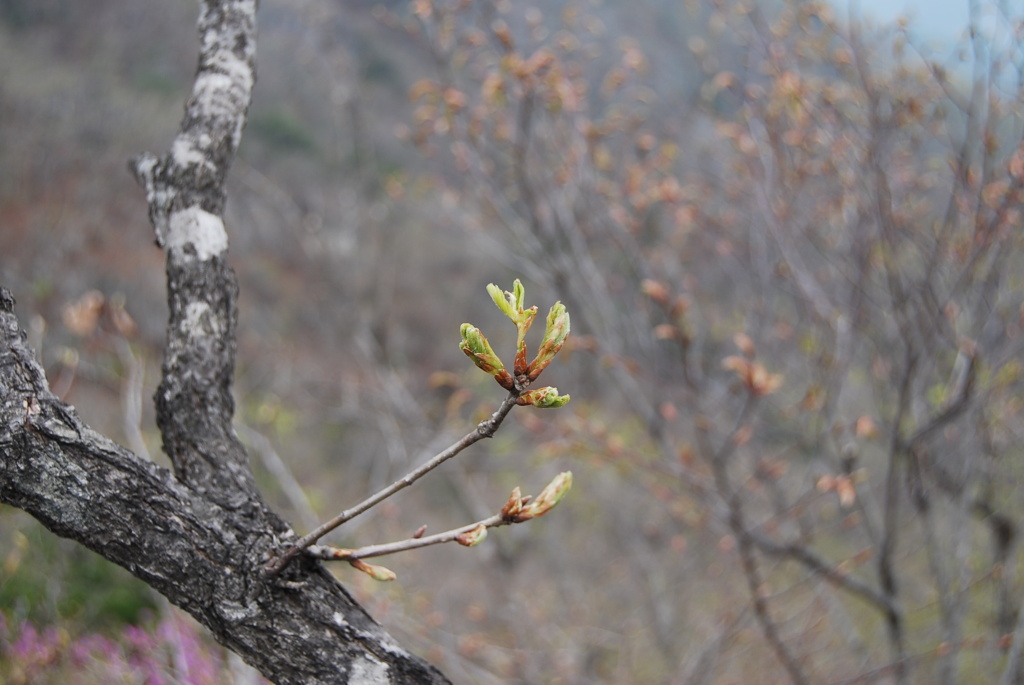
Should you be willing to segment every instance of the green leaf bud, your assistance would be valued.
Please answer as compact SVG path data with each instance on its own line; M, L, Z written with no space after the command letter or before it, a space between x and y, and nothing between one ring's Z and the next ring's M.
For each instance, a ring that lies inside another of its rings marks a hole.
M564 305L559 301L552 306L547 317L545 334L537 355L529 367L529 377L531 381L536 379L540 374L551 362L561 349L570 332L570 317Z
M517 521L524 521L544 515L560 502L560 501L571 488L573 480L571 471L567 471L559 474L547 485L537 497L524 506L519 514L515 517Z
M466 355L470 357L479 368L492 375L497 376L500 370L504 370L504 365L491 347L488 340L479 329L467 323L463 323L460 330L462 338L460 348Z

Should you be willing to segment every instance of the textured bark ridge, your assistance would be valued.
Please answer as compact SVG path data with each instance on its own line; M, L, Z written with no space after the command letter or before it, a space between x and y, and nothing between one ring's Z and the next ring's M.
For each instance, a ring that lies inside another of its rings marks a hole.
M317 561L299 557L280 576L270 577L262 570L271 557L297 538L288 525L262 503L246 455L232 428L237 284L226 259L227 235L223 224L224 180L239 143L255 78L255 0L208 0L201 3L199 26L201 49L196 78L178 136L165 156L142 155L131 166L146 192L157 241L167 252L169 320L162 381L156 394L157 420L174 473L135 455L88 428L72 407L54 397L15 317L13 295L0 287L0 500L29 512L55 533L77 541L132 572L205 624L219 640L278 684L449 683L439 671L400 648Z

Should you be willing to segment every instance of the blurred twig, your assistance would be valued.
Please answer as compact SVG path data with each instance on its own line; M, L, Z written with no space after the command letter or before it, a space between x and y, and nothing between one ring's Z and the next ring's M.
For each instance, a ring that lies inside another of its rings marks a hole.
M254 429L243 423L235 422L235 429L239 432L241 439L249 445L260 458L263 465L271 474L299 516L304 526L310 528L316 526L317 518L312 506L303 488L294 475L291 470L275 449L268 438Z

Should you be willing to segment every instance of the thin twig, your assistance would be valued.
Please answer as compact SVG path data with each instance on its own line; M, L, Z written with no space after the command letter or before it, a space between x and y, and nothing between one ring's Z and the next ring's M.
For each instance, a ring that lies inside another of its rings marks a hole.
M141 431L142 415L142 392L144 381L145 365L136 358L127 339L123 337L118 337L113 340L113 344L116 350L120 361L127 368L127 375L123 382L121 398L123 412L122 419L123 427L130 449L138 455L152 462L152 460Z
M1020 682L1021 654L1024 649L1024 605L1018 611L1018 619L1010 648L1006 661L1004 671L1000 680L1000 685L1014 685Z
M778 543L753 531L746 531L745 534L756 547L764 554L778 558L792 559L823 578L831 584L856 596L871 604L887 615L896 610L891 598L880 593L865 583L847 574L814 553L810 548L800 543Z
M507 525L517 522L499 513L476 522L436 534L417 538L413 537L397 541L365 546L355 549L338 548L329 546L313 545L307 548L305 554L323 560L342 560L347 561L388 555L396 553L455 541L458 537L481 527L489 528Z
M277 575L294 558L321 538L341 525L414 483L425 475L470 446L483 439L492 437L516 403L519 392L514 390L505 398L500 406L489 418L483 421L472 431L413 471L353 507L342 512L298 540L295 545L268 563L264 570L270 575Z
M728 525L737 542L742 572L747 582L754 614L774 654L788 673L794 685L806 685L809 681L798 662L784 643L777 624L772 617L767 599L763 592L764 581L755 554L754 543L745 519L742 497L734 490L729 477L728 461L738 446L737 437L754 410L758 397L752 392L748 392L743 406L735 421L732 429L717 451L708 452L717 491L728 507Z

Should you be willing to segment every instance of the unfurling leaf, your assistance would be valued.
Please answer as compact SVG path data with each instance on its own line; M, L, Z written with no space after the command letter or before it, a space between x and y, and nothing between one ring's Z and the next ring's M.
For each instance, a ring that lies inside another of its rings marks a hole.
M538 310L536 306L524 310L525 290L520 280L516 279L513 284L513 291L503 291L496 284L488 284L487 290L493 300L500 310L513 321L517 327L517 348L513 371L515 375L519 376L527 372L525 341L525 336L532 324Z
M521 406L531 405L540 408L558 408L563 406L568 403L570 399L570 394L559 396L557 388L549 386L527 391L523 393L516 399L516 403Z
M502 291L500 287L495 284L488 284L487 291L498 308L508 316L513 322L517 322L517 312L522 310L522 306L524 301L525 291L520 281L517 278L513 285L513 292Z
M537 497L524 506L520 512L512 519L518 522L524 521L544 515L559 503L572 486L572 473L568 471L559 474L547 485Z
M503 291L496 284L488 284L487 290L493 300L500 310L504 313L521 329L523 334L528 330L537 313L537 306L528 309L524 309L525 290L520 280L516 279L513 284L513 291Z
M459 544L468 547L473 547L481 543L487 536L487 527L483 523L474 528L459 535L455 539Z
M367 563L359 559L354 559L349 562L352 567L367 574L377 581L385 582L394 580L398 577L393 571L385 567Z

